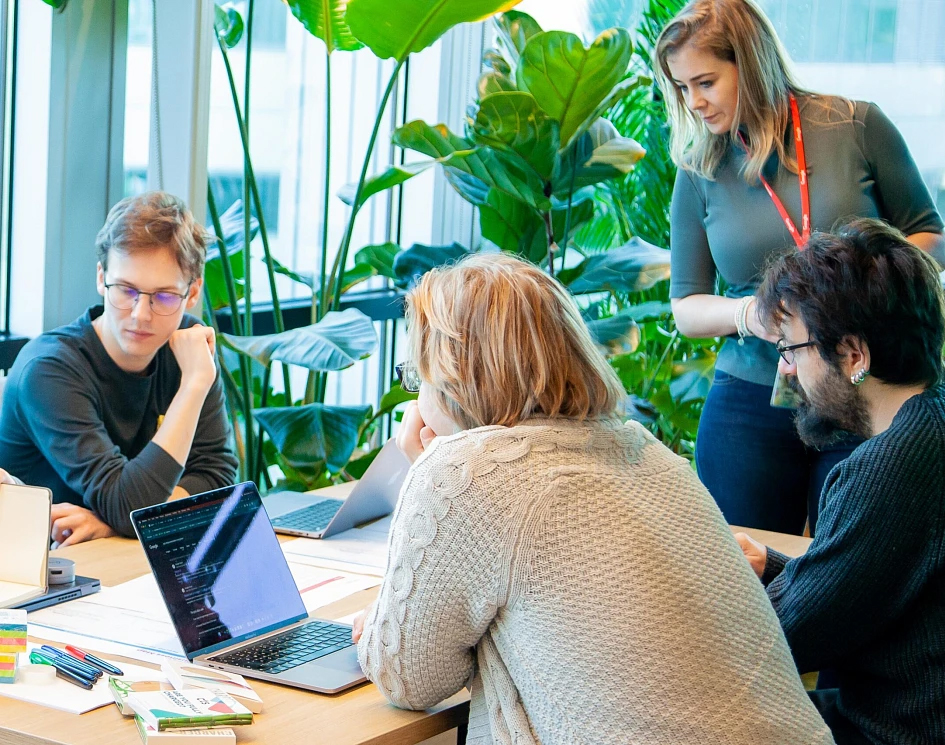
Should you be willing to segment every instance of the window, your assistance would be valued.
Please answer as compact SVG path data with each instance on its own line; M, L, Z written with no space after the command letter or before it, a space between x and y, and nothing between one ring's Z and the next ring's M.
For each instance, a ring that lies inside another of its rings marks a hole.
M147 191L147 172L149 160L149 147L152 88L151 84L152 68L152 0L128 0L128 39L125 81L125 105L123 153L124 161L124 196L136 195Z

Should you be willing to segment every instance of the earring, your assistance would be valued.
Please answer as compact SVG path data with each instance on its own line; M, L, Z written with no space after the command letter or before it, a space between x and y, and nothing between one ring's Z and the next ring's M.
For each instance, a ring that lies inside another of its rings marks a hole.
M861 368L852 374L850 379L852 384L855 386L861 385L870 373L869 369Z

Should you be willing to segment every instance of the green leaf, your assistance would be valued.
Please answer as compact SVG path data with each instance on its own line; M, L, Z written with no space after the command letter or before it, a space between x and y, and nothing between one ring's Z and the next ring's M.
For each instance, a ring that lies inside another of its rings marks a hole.
M670 278L669 250L658 248L634 237L627 244L587 258L576 267L562 270L557 278L575 294L589 293L605 291L614 292L637 292L651 287L658 282Z
M67 0L43 0L46 4L58 11L62 11L66 6Z
M516 91L515 85L507 75L493 71L488 71L481 75L478 81L477 86L478 95L480 99L485 99L488 95L505 91Z
M652 79L643 75L622 80L577 128L571 136L570 141L563 143L562 148L566 148L585 132L602 116L624 99L636 93L638 89L652 85Z
M377 346L377 335L372 321L357 309L348 309L341 312L330 312L317 324L302 327L276 334L261 336L235 336L228 334L220 334L223 343L267 366L273 361L296 365L317 371L337 371L349 367L359 360L369 356Z
M244 295L244 274L243 256L244 234L244 217L242 201L238 199L219 217L228 259L234 279L237 299L242 299ZM229 297L224 276L219 240L208 241L204 274L204 286L214 310L230 307ZM258 234L259 224L255 217L250 218L250 240ZM208 231L214 235L212 228Z
M271 257L275 273L285 276L308 287L310 290L314 288L314 276L310 273L300 273L295 271L284 265L279 261L273 257Z
M501 44L513 66L517 64L522 53L527 43L532 37L542 33L542 28L531 16L523 12L511 10L498 15L494 20L498 31L498 37Z
M378 275L371 265L356 263L354 266L345 270L342 281L342 294L350 290L357 285Z
M389 391L387 391L381 399L378 410L375 415L375 418L386 415L401 404L416 400L419 394L403 390L399 383L393 383Z
M354 51L365 46L354 35L345 22L344 17L348 0L285 0L292 13L310 33L324 42L329 55L335 50L346 51Z
M640 330L638 325L629 313L622 312L610 317L587 322L588 329L597 343L606 349L607 353L611 355L633 353L640 345Z
M392 242L367 246L359 250L355 255L355 264L370 266L375 275L396 279L396 274L393 268L395 258L402 249L399 245Z
M552 179L559 134L557 122L547 116L531 94L510 91L491 94L482 99L472 129L476 142L515 155L530 167L544 182Z
M368 46L380 59L391 58L402 62L409 54L421 51L432 44L452 27L460 23L481 21L497 13L514 7L521 0L412 0L408 2L392 2L388 0L349 0L345 19L354 35Z
M231 49L237 45L241 39L244 31L244 23L240 14L230 2L222 6L214 4L214 29L218 37L226 48Z
M371 406L343 407L315 403L296 407L274 407L254 410L254 417L273 443L277 450L293 469L317 471L326 467L329 471L338 472L346 465L357 444L360 427L371 411Z
M523 50L516 72L517 87L532 94L547 114L561 124L560 139L566 145L626 73L632 53L631 35L624 29L614 28L604 32L587 49L576 35L559 31L545 32L531 37Z
M438 266L456 261L469 253L466 248L457 243L447 246L431 246L420 244L416 244L398 254L394 262L394 271L397 276L397 284L401 287L411 287L429 270Z
M485 203L479 207L480 228L482 236L504 251L517 253L533 261L540 260L545 252L547 242L544 235L544 227L541 216L536 210L523 202L497 190L490 190Z
M353 479L358 479L362 478L367 469L371 464L380 452L382 448L379 447L369 452L354 458L347 463L343 470L344 475Z
M447 179L464 198L477 206L485 202L490 188L502 191L540 210L550 208L550 202L544 193L544 185L537 175L524 174L520 177L512 174L489 148L480 148L470 155L445 166L444 170ZM453 133L443 124L432 126L420 120L415 120L394 131L392 141L400 147L417 151L434 158L444 158L454 152L473 149L473 143Z
M476 150L472 148L467 150L457 150L444 157L417 163L391 166L385 171L380 174L367 178L364 183L360 194L358 207L362 206L371 196L399 185L434 166L438 163L445 165L454 165L463 159L473 154ZM355 196L356 184L347 184L339 190L338 196L345 204L352 206Z
M673 365L672 374L673 378L668 386L672 397L679 402L683 402L705 398L711 388L716 358L715 353L707 352L689 360Z
M503 76L508 77L511 75L511 67L503 56L497 50L491 49L484 52L482 61L483 66Z
M615 137L594 149L591 157L584 165L585 167L597 165L603 165L608 166L623 174L629 173L639 160L645 156L646 152L641 145L631 138Z
M552 181L553 196L560 200L566 199L568 192L572 187L576 189L594 185L606 180L623 177L645 154L645 150L632 139L622 138L612 123L605 119L598 119L575 143L573 147L557 159ZM572 165L576 163L576 167L572 176Z

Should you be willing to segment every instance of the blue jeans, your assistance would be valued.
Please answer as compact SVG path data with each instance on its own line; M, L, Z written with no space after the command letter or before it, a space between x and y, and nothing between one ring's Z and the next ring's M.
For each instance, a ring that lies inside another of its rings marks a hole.
M729 524L800 535L809 516L812 536L815 530L820 494L828 473L835 465L848 456L862 440L852 437L835 446L820 451L809 448L800 441L793 423L793 411L769 406L771 387L751 383L718 370L706 401L700 422L696 448L696 463L699 476L717 503Z

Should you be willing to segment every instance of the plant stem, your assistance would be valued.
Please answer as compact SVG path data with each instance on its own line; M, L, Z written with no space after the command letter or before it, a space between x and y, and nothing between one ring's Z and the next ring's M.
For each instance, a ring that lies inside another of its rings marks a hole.
M253 335L253 326L251 296L252 273L251 268L251 220L252 216L249 181L250 173L248 140L250 107L250 90L251 52L254 0L248 0L245 40L246 47L244 73L243 121L241 125L241 131L246 133L246 140L243 144L244 164L243 184L244 240L243 252L244 256L245 308L245 325L247 335ZM240 105L234 88L233 93L233 103L239 118Z
M660 370L667 357L672 351L679 334L678 330L674 330L672 336L666 345L659 361L655 368L651 378L642 391L642 397L646 398L657 378Z
M548 245L547 251L548 259L548 270L551 277L554 277L554 256L556 245L554 240L553 225L550 210L541 212L542 219L545 226L546 238Z
M360 208L360 200L368 169L382 119L389 99L406 57L398 61L391 75L381 100L378 112L375 121L352 204L351 213L345 231L341 246L333 264L332 276L334 280L334 289L332 295L332 310L338 310L340 306L340 299L346 262L354 227L354 223Z
M275 282L275 274L262 207L261 201L249 151L249 141L242 113L239 106L237 92L231 66L222 39L217 38L224 62L228 78L244 154L245 174L257 212L256 216L259 223L259 231L262 241L272 299L274 324L277 334L285 330L281 309ZM251 303L250 290L251 264L248 262L248 242L244 247L244 299L247 318L251 319ZM291 390L288 368L283 365L283 378L287 400L291 401ZM251 321L246 327L246 335L252 335ZM252 205L248 201L244 206L244 211L248 213Z
M561 243L562 247L562 270L564 267L564 255L567 250L570 228L575 177L576 177L576 160L577 148L573 146L572 151L571 175L568 194L568 198L563 238Z
M208 207L221 253L221 261L228 294L234 331L236 335L243 335L238 305L238 300L232 268L223 238L223 232L212 191L208 183ZM238 355L242 388L239 400L241 401L245 426L244 453L241 463L244 469L243 475L247 478L251 471L249 461L253 455L252 447L254 435L253 429L252 400L253 395L251 371L248 359L243 354ZM229 374L225 367L222 351L218 346L221 371ZM234 419L234 429L236 424Z

